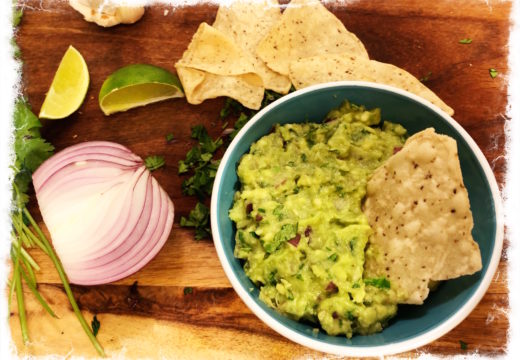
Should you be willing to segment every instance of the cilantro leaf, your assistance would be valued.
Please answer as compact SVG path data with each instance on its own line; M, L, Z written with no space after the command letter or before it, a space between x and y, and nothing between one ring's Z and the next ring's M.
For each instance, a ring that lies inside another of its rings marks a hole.
M98 320L96 315L95 314L91 323L93 335L96 336L97 336L98 332L99 332L100 324L99 320Z
M12 38L10 42L11 44L14 59L19 60L21 60L21 51L19 47L14 38Z
M167 143L171 143L174 139L174 135L171 133L170 133L166 135L165 138Z
M242 127L249 121L249 117L243 113L241 113L239 117L236 121L235 123L233 133L232 131L229 136L231 140L232 139L236 136Z
M42 125L38 119L32 112L27 102L23 98L18 98L15 103L13 116L14 128L14 145L15 159L13 164L14 174L13 185L17 187L20 198L17 198L16 192L13 193L13 204L25 204L28 200L26 193L32 180L31 175L39 166L43 162L52 155L54 148L52 145L40 137L39 129Z
M459 40L459 43L462 44L470 44L472 43L472 39L470 38L466 38Z
M465 342L461 340L459 340L459 342L461 350L465 351L466 349L467 351L468 346L469 345Z
M201 150L199 146L196 146L191 149L188 152L185 159L179 161L179 168L178 173L181 174L187 172L192 168L196 166L199 161L200 163L201 157Z
M15 137L14 148L20 165L21 165L31 172L34 172L39 166L43 162L52 155L54 148L53 146L40 137L32 138L28 136L22 137Z
M429 81L432 74L432 73L430 70L426 75L420 78L420 79L421 82L425 82Z
M261 108L263 108L275 101L284 96L283 94L278 93L271 90L266 90L264 94L264 99L263 97ZM289 93L295 91L294 85L290 87Z
M334 262L336 262L338 258L338 254L336 253L334 253L328 257L328 259Z
M212 139L209 135L206 129L203 125L195 125L192 129L191 137L198 140L200 145L203 152L214 153L223 143L222 139L218 138L214 141Z
M211 238L211 233L209 221L209 208L202 203L198 202L193 210L191 210L187 218L181 216L180 223L181 227L191 227L195 228L195 239L199 240L205 238Z
M205 196L210 196L216 174L218 167L220 161L213 161L197 169L191 177L183 181L182 186L182 191L184 195L193 196L197 196L200 200L204 200Z
M284 224L279 231L275 234L273 239L271 242L267 242L262 245L267 253L272 253L281 246L281 244L295 237L297 233L297 224Z
M26 134L27 133L33 136L40 136L38 128L42 127L42 126L39 120L36 116L31 110L29 105L24 98L18 98L15 103L13 118L14 121L15 131Z
M490 77L493 79L497 77L498 75L498 71L494 68L490 68L489 71Z
M225 119L231 115L237 115L239 116L234 125L234 130L229 134L229 138L232 139L236 136L239 131L259 110L251 110L246 108L239 103L235 100L228 98L223 109L221 110L220 115L221 119ZM266 90L261 105L261 109L265 107L283 96L283 94L278 93L271 90ZM290 92L295 91L294 87L291 87Z
M233 114L237 114L243 111L246 108L237 101L231 98L226 98L226 100L223 108L221 109L220 114L220 119L224 119Z
M193 288L191 287L185 287L183 291L184 293L184 295L192 294L193 292Z
M364 283L367 285L373 286L382 289L390 289L390 282L384 277L380 277L382 278L376 278L364 279Z
M145 164L146 168L150 171L154 171L164 166L165 164L165 160L163 156L160 156L155 155L151 156L148 156L145 160Z
M214 141L209 135L205 127L201 125L197 125L192 128L191 137L199 141L199 146L195 146L189 150L184 160L180 160L178 164L178 174L188 173L192 168L194 171L191 177L183 181L182 186L183 195L196 196L202 201L207 196L211 195L211 191L219 162L213 160L214 153L219 147L223 145L223 141L219 138Z
M13 6L12 21L12 25L13 27L17 27L20 23L21 19L23 15L23 10L16 5L16 2L17 1L13 0Z

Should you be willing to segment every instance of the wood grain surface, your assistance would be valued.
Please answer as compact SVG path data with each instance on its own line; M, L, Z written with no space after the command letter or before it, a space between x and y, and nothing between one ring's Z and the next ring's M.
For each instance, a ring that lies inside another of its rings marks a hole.
M327 356L293 343L274 332L253 315L232 289L221 267L211 240L195 241L192 232L177 226L181 215L186 216L197 200L181 194L181 184L184 178L177 175L177 163L191 147L190 126L204 123L214 136L220 135L222 123L218 117L224 99L211 100L197 106L190 105L183 99L176 99L105 117L98 106L97 96L103 80L119 67L133 63L151 63L174 71L174 63L182 54L200 22L213 23L217 7L211 4L177 7L158 5L148 8L143 18L136 24L105 29L86 22L64 2L48 0L28 0L17 36L23 56L23 90L37 114L63 54L69 45L76 47L84 57L89 67L91 82L85 102L77 112L65 120L46 122L42 134L59 150L76 143L91 140L107 140L121 143L142 157L154 154L164 155L167 166L153 173L175 203L175 225L168 241L157 257L138 273L110 285L87 287L74 286L74 293L88 320L96 313L101 323L99 338L109 355L138 358L321 358ZM371 58L400 66L418 77L431 73L427 85L455 110L455 118L477 142L487 158L501 187L504 180L504 128L507 99L507 46L511 3L499 1L425 0L362 0L354 2L326 4L365 45ZM17 312L13 305L10 321L14 343L21 354L48 354L94 356L95 352L74 317L52 265L41 252L32 251L42 270L37 275L41 290L61 319L50 319L27 292L29 327L32 343L25 347L21 342ZM478 352L482 354L504 354L507 341L508 319L507 261L503 255L499 268L487 293L474 311L456 328L435 342L402 356L416 356L421 353L448 355ZM489 75L488 68L496 68L500 75L493 80ZM166 143L164 136L172 132L176 140L171 144ZM474 39L471 45L462 45L457 42L466 37ZM459 339L469 344L466 352L460 349ZM184 287L193 287L193 293L185 294ZM32 212L38 214L37 207L32 202Z

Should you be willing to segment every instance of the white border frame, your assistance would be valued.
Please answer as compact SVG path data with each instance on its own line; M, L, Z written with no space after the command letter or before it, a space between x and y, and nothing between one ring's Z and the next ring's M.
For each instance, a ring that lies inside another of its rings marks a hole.
M488 289L496 271L500 260L503 245L504 231L504 221L501 196L494 175L484 155L476 143L460 124L436 106L416 95L391 86L361 81L342 81L315 85L289 94L274 102L256 114L239 132L227 149L221 161L216 175L211 197L211 223L212 233L217 254L227 276L233 287L242 300L254 314L272 329L287 338L299 344L315 350L337 355L359 357L378 357L400 353L412 350L427 344L439 338L450 331L465 319L478 304ZM221 181L224 166L240 140L249 129L262 118L264 114L279 104L300 95L320 89L337 87L338 86L366 87L393 92L413 100L432 110L447 121L465 140L475 155L483 169L493 197L496 219L496 227L495 244L488 269L478 288L468 301L454 314L450 318L431 330L412 339L393 344L373 347L356 347L327 344L318 340L311 339L283 325L276 320L251 299L249 292L242 286L227 260L217 226L217 207L218 185Z

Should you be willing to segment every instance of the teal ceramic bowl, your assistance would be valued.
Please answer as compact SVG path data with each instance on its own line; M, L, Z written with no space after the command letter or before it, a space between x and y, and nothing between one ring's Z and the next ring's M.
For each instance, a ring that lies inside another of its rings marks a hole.
M237 293L250 309L269 326L282 335L300 344L313 349L334 354L352 356L380 356L403 352L419 347L437 339L458 325L477 305L487 290L498 265L503 243L503 224L501 202L495 178L484 156L475 142L457 122L435 106L415 95L392 87L367 82L337 82L317 85L290 94L269 105L248 122L229 146L220 164L214 184L211 205L211 224L213 237L218 255L226 274ZM241 158L249 149L252 143L269 133L274 124L294 123L312 121L321 122L329 111L337 107L346 99L356 104L381 108L382 119L402 124L412 134L429 127L434 127L436 132L452 136L457 142L464 182L468 190L474 221L473 236L480 248L483 267L479 273L444 282L427 299L422 306L400 306L397 315L382 332L368 336L355 336L349 339L343 336L330 336L322 331L316 334L311 326L287 318L268 307L258 299L259 291L244 273L241 262L233 256L235 229L228 216L233 200L233 195L239 186L236 169Z

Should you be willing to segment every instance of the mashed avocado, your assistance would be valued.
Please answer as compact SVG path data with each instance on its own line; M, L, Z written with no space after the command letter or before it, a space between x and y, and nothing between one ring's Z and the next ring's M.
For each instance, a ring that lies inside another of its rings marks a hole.
M247 275L260 289L260 299L271 307L294 319L317 323L330 335L344 334L350 338L354 333L367 334L378 332L397 311L396 296L390 284L385 278L367 279L363 277L365 248L371 229L361 209L361 204L366 192L367 180L374 170L404 144L407 132L402 126L387 122L380 125L380 110L376 109L368 111L347 102L340 108L331 112L323 123L289 124L275 127L272 133L263 137L251 146L250 152L242 157L237 172L242 187L235 195L230 217L237 225L235 256L244 260L244 269Z

